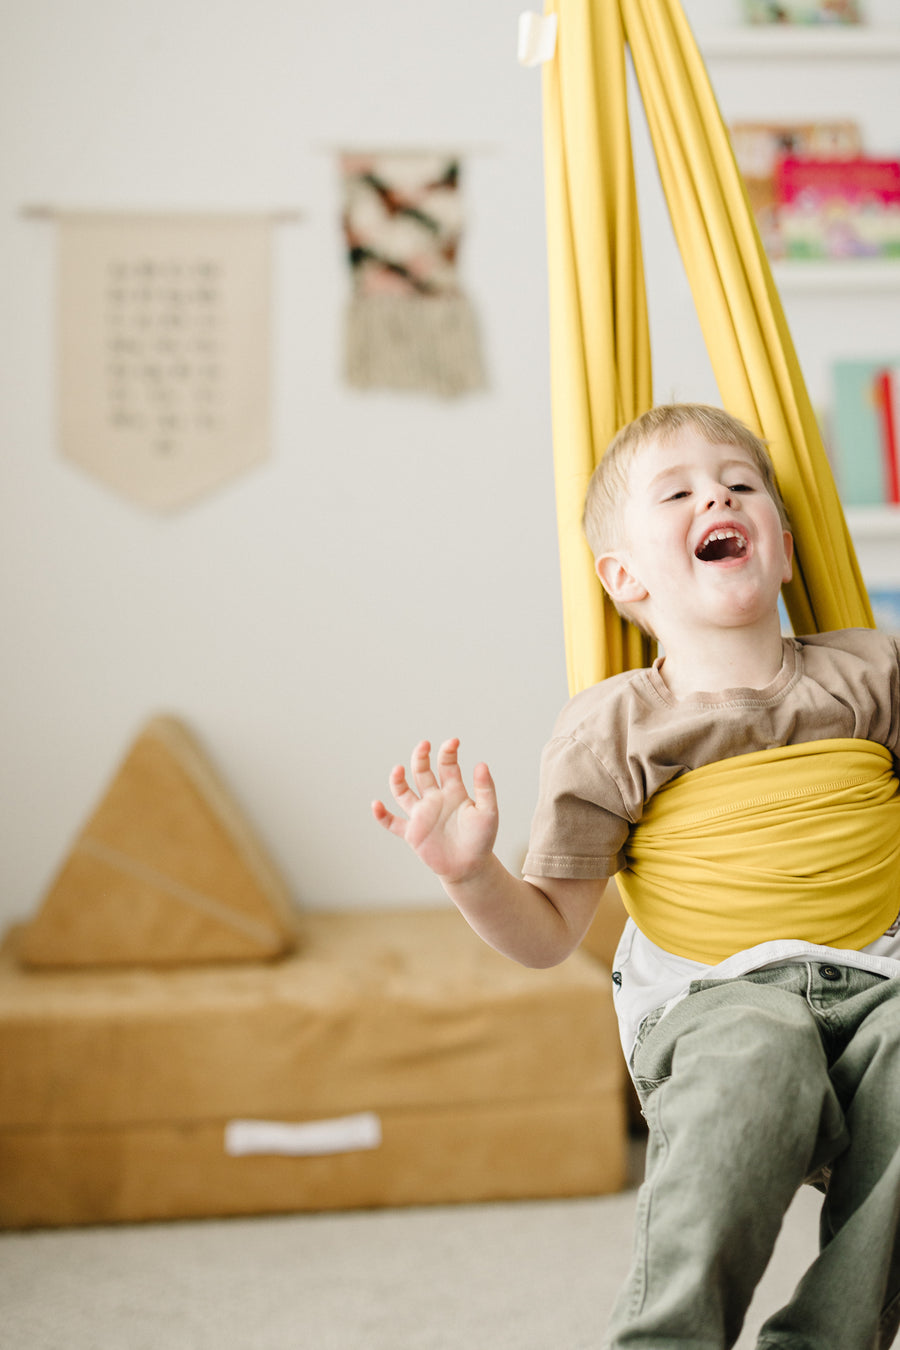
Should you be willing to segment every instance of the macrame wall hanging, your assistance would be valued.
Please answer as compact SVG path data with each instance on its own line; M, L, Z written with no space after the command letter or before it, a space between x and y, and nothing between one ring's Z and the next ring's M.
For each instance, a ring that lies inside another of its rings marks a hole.
M270 240L273 217L67 212L57 214L59 244L59 422L62 454L122 495L146 507L167 510L185 506L264 460L269 454Z
M345 376L355 388L424 392L448 398L481 389L486 383L476 314L458 279L457 260L463 226L459 157L447 154L400 152L342 154L343 223L352 287L345 328Z

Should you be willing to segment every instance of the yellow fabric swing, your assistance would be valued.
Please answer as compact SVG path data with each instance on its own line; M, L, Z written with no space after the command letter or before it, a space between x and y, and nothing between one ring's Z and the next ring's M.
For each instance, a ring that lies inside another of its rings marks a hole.
M777 291L707 73L678 0L547 0L545 13L558 18L557 54L544 68L544 111L554 456L567 669L572 694L610 675L649 663L653 645L615 612L597 581L580 522L589 478L616 430L652 405L651 356L626 89L625 43L629 46L674 230L723 405L767 440L796 538L793 579L784 598L797 633L875 625L862 577ZM681 869L682 899L692 890L673 931L663 931L665 887L648 861L654 832L633 831L628 865L617 881L628 910L661 942L698 960L721 960L732 935L695 901L703 860L672 833L683 791L653 807L665 837L663 872ZM795 936L861 946L883 920L884 901L874 918L865 886L850 886L845 872L837 889L843 901L828 913L828 930L814 917ZM745 942L759 941L771 928L772 875L749 870ZM613 890L602 905L587 945L608 961L623 918ZM900 799L894 790L884 808L887 823L883 840L867 839L864 847L886 850L892 874ZM794 842L791 870L807 868L820 884L821 841L809 831L804 852ZM863 802L879 783L858 781L844 758L829 765L833 777L850 774L845 788ZM785 770L771 759L762 770L771 775Z
M620 619L601 591L580 523L589 476L616 430L652 405L651 358L626 91L625 42L630 49L673 226L723 404L767 440L795 534L795 569L784 599L796 632L875 625L847 526L774 282L707 73L678 0L547 0L545 14L558 17L557 54L544 68L544 114L554 455L568 679L572 694L607 676L645 664L653 657L649 644L633 627Z

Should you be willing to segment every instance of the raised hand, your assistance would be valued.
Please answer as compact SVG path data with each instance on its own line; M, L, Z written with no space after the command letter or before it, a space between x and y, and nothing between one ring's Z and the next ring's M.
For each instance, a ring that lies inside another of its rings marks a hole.
M405 818L390 812L381 801L373 802L372 809L375 819L392 834L404 839L409 846L443 881L456 885L476 878L491 856L498 826L498 812L495 788L486 764L477 764L473 772L473 797L468 794L458 763L459 740L455 738L442 744L436 759L436 773L431 766L431 744L427 741L420 742L413 751L411 765L414 788L409 784L404 766L396 766L390 776L391 793Z

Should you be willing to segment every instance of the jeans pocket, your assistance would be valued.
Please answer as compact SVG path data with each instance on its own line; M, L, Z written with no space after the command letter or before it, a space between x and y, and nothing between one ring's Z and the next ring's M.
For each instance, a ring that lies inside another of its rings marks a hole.
M649 1036L661 1020L666 1008L662 1006L648 1013L640 1024L631 1057L630 1067L634 1084L643 1107L648 1096L663 1082L668 1075L660 1077L642 1075L638 1061L642 1050Z

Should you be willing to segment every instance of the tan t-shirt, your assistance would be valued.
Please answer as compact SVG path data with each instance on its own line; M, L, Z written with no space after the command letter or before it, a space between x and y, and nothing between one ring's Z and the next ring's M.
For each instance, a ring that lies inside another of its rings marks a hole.
M854 629L784 641L784 662L776 679L762 690L739 689L678 699L668 691L658 670L659 665L610 678L580 693L564 708L542 756L540 788L523 872L534 877L597 878L611 876L624 865L623 849L630 830L641 818L645 802L663 785L687 771L715 761L770 748L832 738L855 738L880 742L898 756L900 744L900 642L874 630Z

